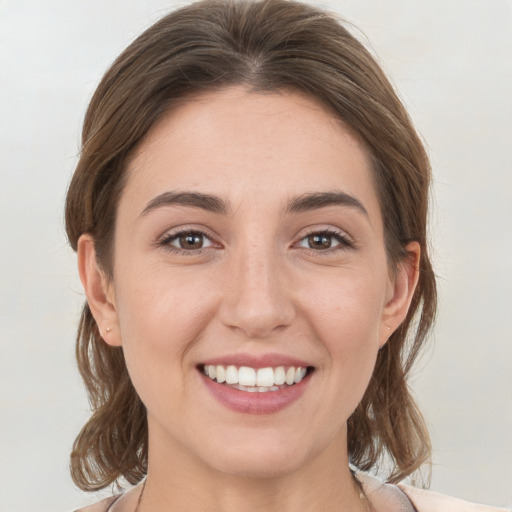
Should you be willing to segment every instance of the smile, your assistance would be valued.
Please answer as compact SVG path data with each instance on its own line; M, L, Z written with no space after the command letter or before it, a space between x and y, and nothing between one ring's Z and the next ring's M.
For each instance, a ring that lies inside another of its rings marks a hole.
M204 365L202 368L203 373L212 380L238 390L248 392L274 392L300 383L308 373L308 368L299 366L292 366L288 367L282 366L275 367L255 368L244 366L237 367L233 365Z
M224 361L218 359L205 362L198 366L198 370L207 389L217 402L233 411L246 414L266 415L276 413L285 408L290 406L304 394L311 380L311 375L314 371L314 367L293 358L271 355L258 358L241 355L229 357Z

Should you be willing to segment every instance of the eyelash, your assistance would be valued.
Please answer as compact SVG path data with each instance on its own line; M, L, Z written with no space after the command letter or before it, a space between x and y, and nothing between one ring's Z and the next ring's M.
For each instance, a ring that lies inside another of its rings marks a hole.
M208 234L200 230L192 229L186 229L173 233L169 233L160 240L157 245L178 255L189 256L196 256L202 254L216 245ZM314 255L321 253L331 254L336 251L354 249L355 244L348 236L342 232L331 229L321 229L319 230L312 230L301 237L298 243L314 235L319 236L331 237L338 242L338 245L322 250L304 247L303 249ZM210 241L212 246L202 247L198 249L188 249L172 246L171 242L178 240L182 236L190 235L202 237Z
M310 254L317 255L320 253L324 253L327 255L332 255L333 252L351 249L355 248L354 242L343 232L332 229L322 229L318 230L312 230L303 236L299 241L300 242L314 235L317 236L321 236L330 237L337 241L339 245L322 250L311 248L305 247L304 249L310 253Z
M211 237L206 233L200 230L194 229L185 229L174 233L170 233L166 235L158 242L158 246L163 248L178 255L189 256L194 256L199 255L211 248L211 246L199 248L200 249L185 249L178 247L172 246L171 242L177 240L182 236L190 235L202 237L211 241ZM216 245L213 241L212 246Z

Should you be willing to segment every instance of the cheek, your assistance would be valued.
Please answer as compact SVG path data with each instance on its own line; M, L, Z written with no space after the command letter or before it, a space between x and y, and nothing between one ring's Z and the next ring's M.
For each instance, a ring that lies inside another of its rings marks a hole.
M315 330L314 335L326 353L325 368L319 369L330 373L332 386L331 393L332 397L343 396L344 402L354 409L363 394L373 371L379 346L379 336L386 289L384 281L372 273L354 272L350 279L345 276L320 282L311 290L306 308L310 326Z
M116 304L122 341L127 367L133 382L142 399L150 394L149 390L156 387L160 389L179 390L183 384L180 379L183 374L187 374L185 366L187 362L186 356L189 350L201 337L201 333L210 319L212 310L212 301L205 290L204 283L201 279L193 279L185 272L180 274L163 269L140 269L133 271L126 265L119 265L116 292Z
M186 271L177 272L155 267L155 268L138 269L120 268L118 283L116 287L116 304L124 344L129 341L138 342L143 338L145 344L156 346L163 344L160 348L165 350L170 344L173 346L186 344L193 332L199 332L207 320L212 302L208 296L208 290L203 280Z
M305 307L311 320L311 324L323 334L319 338L334 341L333 348L344 346L348 349L359 347L363 344L378 344L378 336L386 292L385 283L373 273L345 271L337 275L324 279L311 280L308 284L307 304Z

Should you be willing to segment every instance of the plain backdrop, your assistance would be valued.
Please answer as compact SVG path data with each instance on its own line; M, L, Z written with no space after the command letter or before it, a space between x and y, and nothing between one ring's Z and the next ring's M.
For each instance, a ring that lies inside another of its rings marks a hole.
M376 55L398 90L430 151L435 177L431 230L434 259L440 287L440 314L431 347L418 366L411 383L430 426L434 447L432 489L473 500L503 506L512 506L512 192L512 2L508 0L335 0L321 4L337 11L357 27L354 31ZM69 510L97 499L75 490L68 473L68 457L72 441L88 414L88 404L74 363L74 336L83 296L75 268L75 256L66 244L62 216L65 192L77 159L80 129L86 105L103 72L122 49L145 28L178 4L168 0L0 0L0 415L0 511L16 512Z

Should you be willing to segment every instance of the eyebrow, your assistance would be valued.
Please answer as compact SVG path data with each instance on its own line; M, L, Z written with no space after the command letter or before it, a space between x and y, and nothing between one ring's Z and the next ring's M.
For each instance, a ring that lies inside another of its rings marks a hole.
M165 192L152 199L145 207L140 216L144 216L158 208L165 206L181 205L195 208L199 208L208 211L221 214L226 214L229 209L228 204L219 197L207 194L195 192Z
M369 217L367 210L357 198L347 193L339 191L332 191L330 192L306 193L290 200L287 206L286 211L289 213L295 213L318 209L332 205L345 206L357 209L366 216Z
M196 192L174 192L170 191L158 195L149 202L139 216L144 216L157 209L164 206L168 206L181 205L194 208L199 208L211 212L219 214L226 214L230 209L229 204L218 196ZM287 204L285 209L286 213L297 213L324 208L332 205L345 206L357 209L366 216L369 216L367 210L357 198L347 193L339 191L332 191L328 192L320 192L306 193L291 199Z

